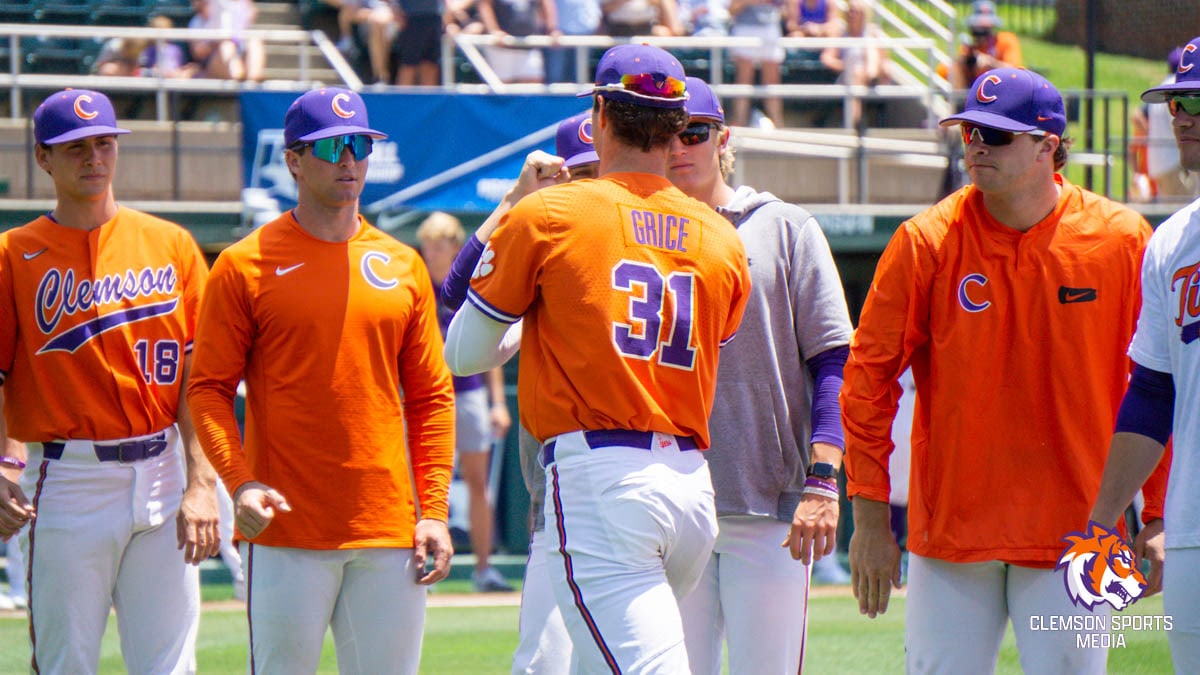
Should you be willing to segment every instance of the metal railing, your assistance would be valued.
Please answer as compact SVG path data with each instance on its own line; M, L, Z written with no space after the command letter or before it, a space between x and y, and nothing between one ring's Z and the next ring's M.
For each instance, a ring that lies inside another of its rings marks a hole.
M258 90L276 87L286 90L311 87L315 60L321 56L348 87L360 90L362 82L331 41L321 31L248 29L236 32L227 30L176 28L164 29L139 27L0 24L0 41L6 44L9 62L8 72L0 72L0 87L9 89L10 117L17 119L27 115L22 106L23 89L48 89L85 86L117 92L154 92L156 104L156 120L167 121L172 118L170 107L171 93L212 94L233 95L243 90ZM296 81L255 83L205 78L173 78L157 75L138 77L122 77L74 74L36 74L24 72L26 52L24 39L49 37L82 39L139 38L153 41L160 54L167 43L257 38L269 44L281 44L297 47L297 77Z

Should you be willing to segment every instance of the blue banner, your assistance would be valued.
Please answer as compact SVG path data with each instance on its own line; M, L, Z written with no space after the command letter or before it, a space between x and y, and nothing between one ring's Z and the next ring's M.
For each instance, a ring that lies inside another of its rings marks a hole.
M554 134L559 121L589 108L591 99L559 95L531 95L513 96L431 93L363 93L372 127L388 134L390 138L375 143L360 207L366 213L413 209L491 212L516 178L527 154L536 149L554 152ZM285 208L294 207L297 190L283 159L283 122L286 110L298 94L250 92L241 94L244 166L247 187L264 189Z

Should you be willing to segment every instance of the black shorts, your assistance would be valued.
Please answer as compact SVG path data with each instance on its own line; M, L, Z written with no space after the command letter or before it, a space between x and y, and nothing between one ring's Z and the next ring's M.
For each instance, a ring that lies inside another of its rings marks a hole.
M423 62L440 63L441 57L442 18L438 16L417 16L408 18L405 28L397 36L394 43L394 52L398 58L398 63L403 66L414 66Z

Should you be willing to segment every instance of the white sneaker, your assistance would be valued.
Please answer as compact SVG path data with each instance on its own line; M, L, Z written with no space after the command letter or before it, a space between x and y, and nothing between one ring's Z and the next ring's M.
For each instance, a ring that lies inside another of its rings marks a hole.
M514 590L513 586L493 567L489 566L481 574L477 571L472 572L472 580L475 590L479 592L510 592Z

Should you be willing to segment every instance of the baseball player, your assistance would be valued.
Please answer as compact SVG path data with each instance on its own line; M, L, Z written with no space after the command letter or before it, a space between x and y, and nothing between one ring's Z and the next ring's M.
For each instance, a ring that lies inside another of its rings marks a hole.
M744 185L735 190L725 181L732 175L734 159L722 105L705 81L690 76L687 80L689 125L672 144L667 176L680 189L726 216L735 226L751 261L751 294L736 340L722 350L711 418L712 447L705 453L714 486L719 529L716 544L698 587L680 601L691 673L719 675L723 670L722 642L728 643L731 673L789 673L801 671L805 643L810 562L834 553L839 513L837 475L841 467L843 441L838 393L852 329L841 282L827 242L816 220L806 210Z
M456 456L460 473L469 493L469 537L476 562L472 575L473 586L479 592L508 592L514 589L496 568L489 564L492 547L494 514L488 491L489 470L494 439L503 439L511 426L511 417L508 411L502 368L495 368L485 374L454 378L456 423ZM466 238L461 222L450 214L438 211L429 215L418 228L416 234L422 257L428 268L434 284L435 294L440 295L442 284ZM439 301L438 306L439 325L444 333L452 318L454 311Z
M1151 523L1160 532L1165 523L1166 563L1162 582L1164 614L1174 617L1168 636L1175 673L1200 672L1200 519L1197 479L1200 463L1196 450L1200 432L1194 413L1200 393L1198 349L1200 307L1195 300L1200 277L1200 237L1197 233L1200 211L1200 200L1181 209L1157 228L1147 247L1142 269L1142 307L1129 353L1135 365L1117 420L1101 487L1089 519L1108 526L1117 521L1159 461L1171 461L1164 520ZM1175 80L1142 92L1142 101L1153 104L1166 103L1171 114L1183 169L1200 170L1200 70L1197 56L1200 40L1197 36L1183 49ZM1143 548L1143 536L1157 538L1159 534L1148 525L1146 535L1140 534L1134 549ZM1164 455L1164 446L1171 436L1175 452Z
M531 539L522 588L518 645L513 654L512 671L513 675L565 675L569 672L571 657L569 637L549 583L544 511L545 501L545 473L540 464L540 445L522 425L519 429L519 451L523 478L530 495ZM528 156L516 184L494 212L468 241L456 258L442 288L442 302L456 311L465 302L472 272L477 265L486 243L502 216L522 197L543 186L596 177L598 158L592 141L591 112L585 111L561 121L556 130L556 156L536 150Z
M0 379L5 425L0 427L0 446L16 454L0 459L5 471L0 480L0 537L9 537L24 520L33 520L21 536L26 561L33 673L95 673L109 610L115 606L126 668L132 673L182 673L194 671L194 647L199 615L198 564L215 553L219 543L215 475L197 444L183 393L190 373L192 338L208 268L197 244L182 227L116 204L112 188L121 133L109 98L96 91L68 90L51 94L34 112L35 159L55 184L56 202L53 211L0 237ZM12 437L27 441L28 457L21 445L8 443ZM22 469L19 488L12 481L16 469Z
M188 395L204 449L233 495L247 582L251 669L262 674L316 672L326 628L331 625L341 673L416 673L419 662L427 586L447 576L452 550L446 521L453 454L454 397L450 374L440 355L442 346L431 279L417 252L371 227L357 212L373 141L386 136L370 127L362 97L345 89L327 88L306 92L291 104L284 119L285 160L298 185L298 206L222 252L213 268L197 330L195 374ZM245 443L240 438L234 413L235 388L243 378L247 389Z
M847 448L845 460L855 528L850 547L852 583L861 612L873 617L886 610L891 588L899 583L900 555L889 525L889 454L901 372L911 365L916 388L910 469L906 657L909 672L992 672L1009 618L1025 673L1103 673L1107 649L1078 649L1073 631L1033 631L1030 616L1069 616L1090 613L1073 604L1055 567L1066 535L1083 522L1099 487L1104 454L1130 367L1124 352L1137 315L1140 261L1151 228L1136 212L1073 185L1057 173L1068 157L1063 99L1051 83L1030 70L996 69L975 80L963 112L941 121L962 130L967 170L974 182L901 225L883 253L851 345L842 392ZM1146 519L1162 518L1162 482L1148 492Z
M519 383L522 423L544 445L551 582L582 672L681 673L689 670L677 600L696 584L717 534L711 482L700 448L706 448L719 345L732 338L748 299L749 279L744 249L732 228L716 214L670 185L664 175L671 141L686 125L684 72L677 60L661 48L626 43L607 50L598 63L593 94L592 130L601 178L543 188L519 201L503 218L477 265L466 305L455 316L447 336L446 357L455 373L479 372L503 362L515 349L509 327L524 317Z

